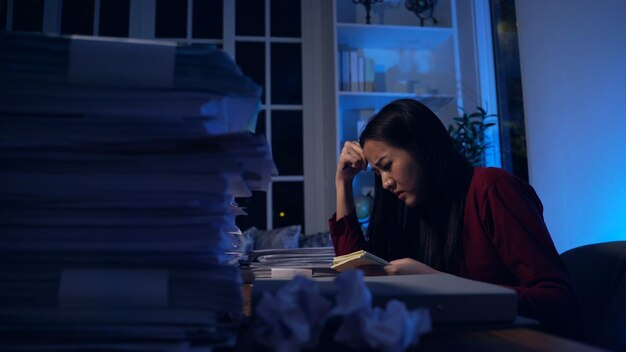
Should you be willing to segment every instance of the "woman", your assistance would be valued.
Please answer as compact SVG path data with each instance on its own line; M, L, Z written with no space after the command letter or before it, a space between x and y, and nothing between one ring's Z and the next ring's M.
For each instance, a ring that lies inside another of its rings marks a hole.
M329 222L334 247L337 255L365 249L389 261L384 270L386 274L413 274L445 272L472 279L511 287L518 293L518 311L520 315L537 319L545 330L567 336L576 334L581 321L579 308L567 273L556 250L543 220L541 203L532 187L520 179L500 169L472 167L454 148L446 129L435 114L422 104L414 100L402 99L390 103L371 119L362 133L359 142L346 142L339 159L336 173L337 211ZM361 231L354 208L352 181L359 172L366 169L368 163L375 172L375 195L366 240Z

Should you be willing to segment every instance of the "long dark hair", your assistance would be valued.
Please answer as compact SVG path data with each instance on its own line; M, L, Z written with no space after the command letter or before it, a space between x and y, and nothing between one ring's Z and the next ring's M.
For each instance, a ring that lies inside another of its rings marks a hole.
M425 201L413 208L408 207L391 193L384 190L379 174L375 176L375 187L374 204L368 228L368 249L378 255L390 260L407 257L421 261L438 270L454 273L458 271L462 256L461 241L466 194L472 174L472 168L465 158L456 151L446 129L438 117L426 106L414 100L408 99L399 99L385 106L370 120L360 136L361 148L367 140L379 141L396 148L400 148L410 153L420 166L424 175L426 187Z

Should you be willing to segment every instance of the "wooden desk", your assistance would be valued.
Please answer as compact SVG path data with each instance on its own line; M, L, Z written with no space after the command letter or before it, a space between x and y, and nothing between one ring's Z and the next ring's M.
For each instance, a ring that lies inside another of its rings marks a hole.
M575 341L562 338L544 333L528 328L512 328L508 329L503 329L475 331L435 332L428 334L422 336L417 347L411 351L475 351L488 352L492 351L519 352L526 352L530 351L539 352L569 351L576 352L585 352L604 351L604 350Z

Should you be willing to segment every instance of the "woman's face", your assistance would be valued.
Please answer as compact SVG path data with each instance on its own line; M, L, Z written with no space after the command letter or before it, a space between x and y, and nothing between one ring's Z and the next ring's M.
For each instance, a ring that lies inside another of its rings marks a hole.
M424 200L425 196L423 171L420 166L410 153L403 149L392 147L383 142L374 140L368 140L364 142L363 152L368 162L376 173L380 175L384 190L390 191L400 200L404 202L406 206L414 207Z

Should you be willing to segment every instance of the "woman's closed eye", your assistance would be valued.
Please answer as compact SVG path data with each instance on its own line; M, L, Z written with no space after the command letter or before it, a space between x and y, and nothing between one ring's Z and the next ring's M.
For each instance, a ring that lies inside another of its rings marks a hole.
M376 175L380 176L381 172L383 172L390 171L392 164L393 163L389 162L379 167L372 167L372 169Z

